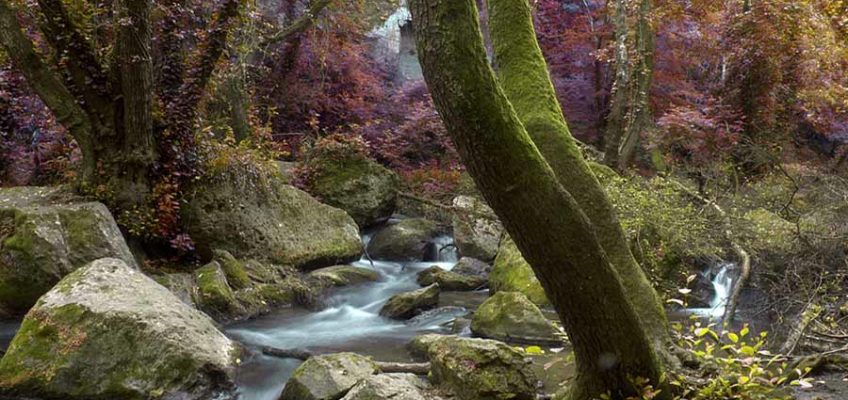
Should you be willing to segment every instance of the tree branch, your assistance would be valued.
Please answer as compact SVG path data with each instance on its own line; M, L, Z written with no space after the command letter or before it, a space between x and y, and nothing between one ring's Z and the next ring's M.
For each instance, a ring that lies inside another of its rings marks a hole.
M84 157L90 156L93 152L93 143L91 122L72 94L48 66L36 51L32 42L24 33L20 24L17 19L16 13L7 0L0 0L0 43L26 78L28 83L67 131L72 135L79 145ZM84 170L82 179L86 180L92 176L94 170Z
M333 0L315 0L310 5L308 9L298 18L263 42L261 47L265 47L285 41L294 36L302 33L311 28L318 16Z
M98 131L111 130L114 125L114 114L112 89L107 75L97 58L94 50L88 41L82 34L76 24L70 17L65 4L60 0L38 0L42 16L40 25L46 39L56 51L57 57L68 72L68 89L79 99L83 100L81 106L97 126Z

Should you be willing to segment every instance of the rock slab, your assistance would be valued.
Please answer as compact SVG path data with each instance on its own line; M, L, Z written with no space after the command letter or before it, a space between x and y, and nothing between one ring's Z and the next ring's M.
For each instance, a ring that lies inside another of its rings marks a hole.
M25 396L70 399L108 398L133 399L164 398L194 399L231 398L235 387L233 378L240 351L238 346L217 330L212 320L183 302L166 289L120 260L107 258L95 261L69 275L42 297L28 314L0 364L0 391Z

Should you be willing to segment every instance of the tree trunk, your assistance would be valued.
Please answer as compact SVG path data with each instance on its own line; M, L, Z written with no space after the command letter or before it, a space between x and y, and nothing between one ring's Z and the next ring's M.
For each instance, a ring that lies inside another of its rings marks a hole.
M605 164L620 171L624 171L632 159L638 144L639 139L645 130L650 128L652 121L650 105L650 93L653 71L654 34L650 20L652 9L652 0L641 0L636 9L630 9L628 0L616 0L613 9L613 21L615 28L615 75L605 137Z
M153 130L153 77L150 17L151 0L117 0L115 4L119 29L116 40L117 68L121 91L121 97L117 105L120 111L118 124L119 128L111 132L111 137L105 138L96 160L112 167L106 173L112 181L115 194L113 207L127 210L145 205L149 200L152 189L150 180L153 164L157 158L157 144Z
M633 256L615 211L605 192L582 155L568 128L535 35L530 8L527 0L489 0L489 20L499 81L512 106L531 138L554 172L559 182L574 198L591 223L606 254L624 284L627 295L633 303L646 329L658 345L657 349L662 351L664 358L672 359L664 349L671 342L666 316L660 300L643 271Z
M488 64L479 25L477 9L473 0L412 0L410 4L423 71L437 108L471 175L534 270L553 304L574 346L578 375L570 391L571 399L589 399L608 392L616 399L637 394L630 377L645 377L658 386L663 369L652 343L627 295L619 277L606 255L590 222L574 198L560 185L554 172L539 152L519 119ZM531 81L526 86L526 91L534 91L540 88ZM515 20L520 29L525 21Z

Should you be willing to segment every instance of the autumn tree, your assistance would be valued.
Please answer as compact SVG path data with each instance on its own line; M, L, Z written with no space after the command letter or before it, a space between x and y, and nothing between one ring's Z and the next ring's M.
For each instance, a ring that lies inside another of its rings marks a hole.
M21 24L17 11L10 0L0 0L0 43L29 84L78 144L82 154L80 189L104 199L120 220L141 220L153 227L150 235L170 241L179 233L179 202L182 189L198 173L194 129L198 107L217 64L226 47L229 32L237 21L243 5L240 0L227 0L222 3L201 39L197 52L185 61L175 53L182 50L177 47L169 54L172 70L159 78L170 81L158 81L154 75L151 14L154 3L149 0L117 0L112 3L112 36L111 54L101 55L63 0L38 0L37 20L43 42L35 43ZM42 55L42 49L48 49L49 57ZM163 6L179 4L176 0Z
M666 322L656 295L627 249L621 228L600 185L579 152L562 115L535 36L530 7L526 0L489 0L489 28L494 47L497 76L488 63L478 20L478 12L474 0L415 0L410 3L423 72L439 112L469 172L535 272L556 309L575 350L578 375L570 390L571 399L589 399L607 392L616 399L637 393L631 378L643 377L660 386L665 364Z

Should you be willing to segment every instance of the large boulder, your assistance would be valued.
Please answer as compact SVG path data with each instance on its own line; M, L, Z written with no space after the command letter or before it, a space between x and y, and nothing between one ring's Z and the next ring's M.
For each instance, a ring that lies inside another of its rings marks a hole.
M432 342L428 349L428 357L431 363L431 381L444 387L457 394L460 399L477 400L535 400L538 390L539 382L530 366L530 362L522 353L511 347L500 342L482 339L471 339L452 336L446 336Z
M448 291L471 291L479 289L487 284L486 279L475 276L460 275L451 271L444 270L438 266L433 266L421 272L417 275L417 282L423 286L428 286L437 283L441 289Z
M474 258L489 262L495 258L504 228L491 208L484 202L477 198L469 196L458 196L453 201L453 207L457 210L452 219L453 229L457 247L461 256Z
M462 257L453 268L451 271L458 274L467 276L478 277L487 280L491 271L492 267L491 265L477 259L466 257Z
M395 295L390 298L380 311L380 315L386 317L394 319L404 320L412 318L424 311L435 308L438 304L440 289L438 284L431 284L433 285L413 291Z
M537 306L530 301L523 294L516 292L498 292L483 303L474 313L471 324L471 330L477 336L509 342L515 342L529 344L550 345L554 346L563 344L558 335L559 331L552 322L548 320Z
M433 240L442 232L437 223L424 219L413 218L402 220L386 227L377 232L371 239L367 247L368 253L374 259L397 261L425 261L430 253L434 253L430 247L434 246Z
M334 206L346 211L360 227L366 227L387 220L395 211L400 181L395 173L362 155L354 153L337 156L322 152L309 160L305 166L308 172L308 190L327 204Z
M492 294L502 291L523 293L529 300L538 305L546 305L550 304L542 287L530 265L525 260L512 239L507 236L502 241L489 278L489 284Z
M212 259L212 249L226 250L239 259L259 259L308 269L352 261L358 258L362 249L357 224L343 211L320 203L305 192L288 185L275 167L252 163L241 164L225 159L211 162L203 179L193 186L188 196L188 202L182 209L182 220L187 231L195 241L198 252L206 259Z
M40 299L28 314L0 364L0 392L23 396L69 399L148 399L152 398L193 399L231 398L234 388L233 376L240 350L238 346L216 329L214 323L207 316L185 304L163 287L119 259L99 259L70 274Z
M362 380L353 387L341 400L429 400L433 398L425 391L430 388L430 384L424 379L413 374L405 373L389 373L370 376Z
M284 400L339 400L355 385L361 380L367 378L377 372L377 365L369 358L353 353L338 353L311 357L297 368L287 383L279 399Z
M0 190L0 318L16 317L24 314L38 299L65 276L80 267L99 258L110 257L121 259L134 269L138 267L121 233L108 209L101 203L80 200L57 188L19 187Z
M376 270L346 265L340 265L319 269L310 273L309 276L315 279L321 284L328 287L333 286L337 287L376 281L380 280L380 275Z

